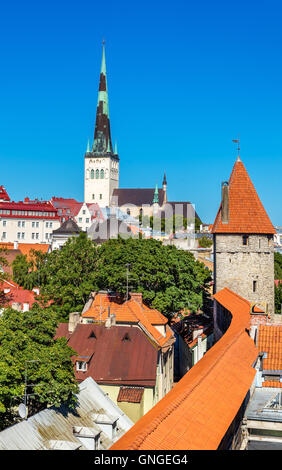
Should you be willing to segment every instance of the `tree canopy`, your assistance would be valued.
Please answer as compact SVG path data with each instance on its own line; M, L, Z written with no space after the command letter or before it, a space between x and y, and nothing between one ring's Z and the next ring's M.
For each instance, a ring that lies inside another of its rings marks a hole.
M282 280L282 254L277 252L275 252L274 255L274 276L276 280Z
M81 311L92 291L112 289L125 295L127 291L127 264L129 270L128 291L142 292L144 300L147 305L159 309L164 315L186 308L195 311L202 307L203 292L211 278L210 272L187 251L179 250L172 246L164 246L160 241L149 239L119 238L110 240L98 246L87 238L86 234L82 233L78 237L74 237L68 240L61 250L56 250L46 255L44 262L37 266L37 270L26 273L24 277L30 279L20 281L26 284L32 280L31 285L34 281L34 272L40 285L41 297L46 306L51 300L51 308L57 311L59 321L67 321L70 311Z
M54 339L57 323L56 313L46 309L41 309L38 305L27 312L16 311L11 309L6 309L0 318L0 428L2 429L13 423L17 415L17 405L22 402L25 389L25 373L27 377L27 383L32 385L27 388L27 394L34 394L29 397L29 411L38 406L54 405L58 406L62 402L67 402L71 405L75 403L75 395L79 389L75 380L71 356L76 353L68 346L66 338Z

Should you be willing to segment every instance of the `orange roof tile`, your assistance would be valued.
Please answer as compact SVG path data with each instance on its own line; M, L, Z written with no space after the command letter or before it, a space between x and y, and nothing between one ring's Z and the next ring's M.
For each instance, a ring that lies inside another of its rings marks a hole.
M224 289L216 294L216 300L231 312L232 320L228 329L222 337L184 376L165 397L161 400L112 446L110 450L216 450L237 413L251 385L255 375L255 370L252 366L257 357L258 351L253 341L246 331L250 324L249 303L228 289Z
M258 335L257 344L259 351L267 354L267 357L263 359L263 369L275 371L276 370L282 370L282 326L272 325L260 325L258 329ZM270 386L280 386L278 385L267 385ZM274 384L278 384L275 381Z
M233 168L229 181L229 223L223 225L221 218L221 204L213 226L212 233L253 233L274 234L276 232L258 196L256 191L243 163L239 160L237 160Z
M93 303L87 311L82 314L82 318L90 318L97 322L101 321L104 322L108 316L108 310L110 306L110 313L116 315L116 322L121 323L139 323L152 337L160 346L164 346L167 342L173 338L173 333L170 327L166 326L166 336L164 336L157 330L156 325L167 325L168 321L167 318L155 309L149 309L144 303L140 303L133 297L139 294L131 294L131 298L127 302L122 302L122 299L118 297L115 299L108 295L99 293L95 295Z

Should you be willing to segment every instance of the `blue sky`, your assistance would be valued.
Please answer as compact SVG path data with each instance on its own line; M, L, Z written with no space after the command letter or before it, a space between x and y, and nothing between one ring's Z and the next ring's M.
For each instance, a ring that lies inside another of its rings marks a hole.
M0 51L1 63L0 86L0 135L1 183L5 186L13 200L21 200L26 196L47 199L53 196L72 197L82 201L84 158L88 138L93 138L103 37L106 42L106 55L112 137L117 140L120 159L120 187L154 187L157 182L161 186L164 170L167 176L169 200L192 201L204 222L213 222L220 202L220 184L229 177L236 158L236 147L232 140L240 134L242 159L264 205L275 225L282 225L281 201L282 147L282 9L281 1L193 1L187 0L134 2L126 0L100 2L92 1L27 1L2 2L0 16Z

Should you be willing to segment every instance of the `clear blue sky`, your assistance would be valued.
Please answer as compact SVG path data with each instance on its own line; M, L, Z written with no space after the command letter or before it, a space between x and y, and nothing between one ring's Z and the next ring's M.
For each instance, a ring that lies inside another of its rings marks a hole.
M242 159L264 205L274 224L282 225L281 197L282 191L282 1L216 1L175 0L171 1L92 1L17 1L2 2L0 16L0 52L1 62L0 85L0 134L1 184L5 185L12 199L21 200L26 196L46 199L53 196L72 197L82 201L84 158L88 137L93 138L103 37L105 39L112 137L117 139L120 162L120 187L152 187L162 183L163 171L167 174L169 200L191 200L204 222L213 222L220 202L220 183L229 178L236 156L236 147L232 140L240 134Z

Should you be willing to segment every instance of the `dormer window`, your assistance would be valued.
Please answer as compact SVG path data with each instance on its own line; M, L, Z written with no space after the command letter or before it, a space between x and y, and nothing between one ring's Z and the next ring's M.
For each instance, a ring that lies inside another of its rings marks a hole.
M85 372L87 369L87 362L85 361L77 361L76 364L76 369L77 371L81 371Z
M125 333L124 337L123 337L122 341L131 341L131 340L128 333Z

